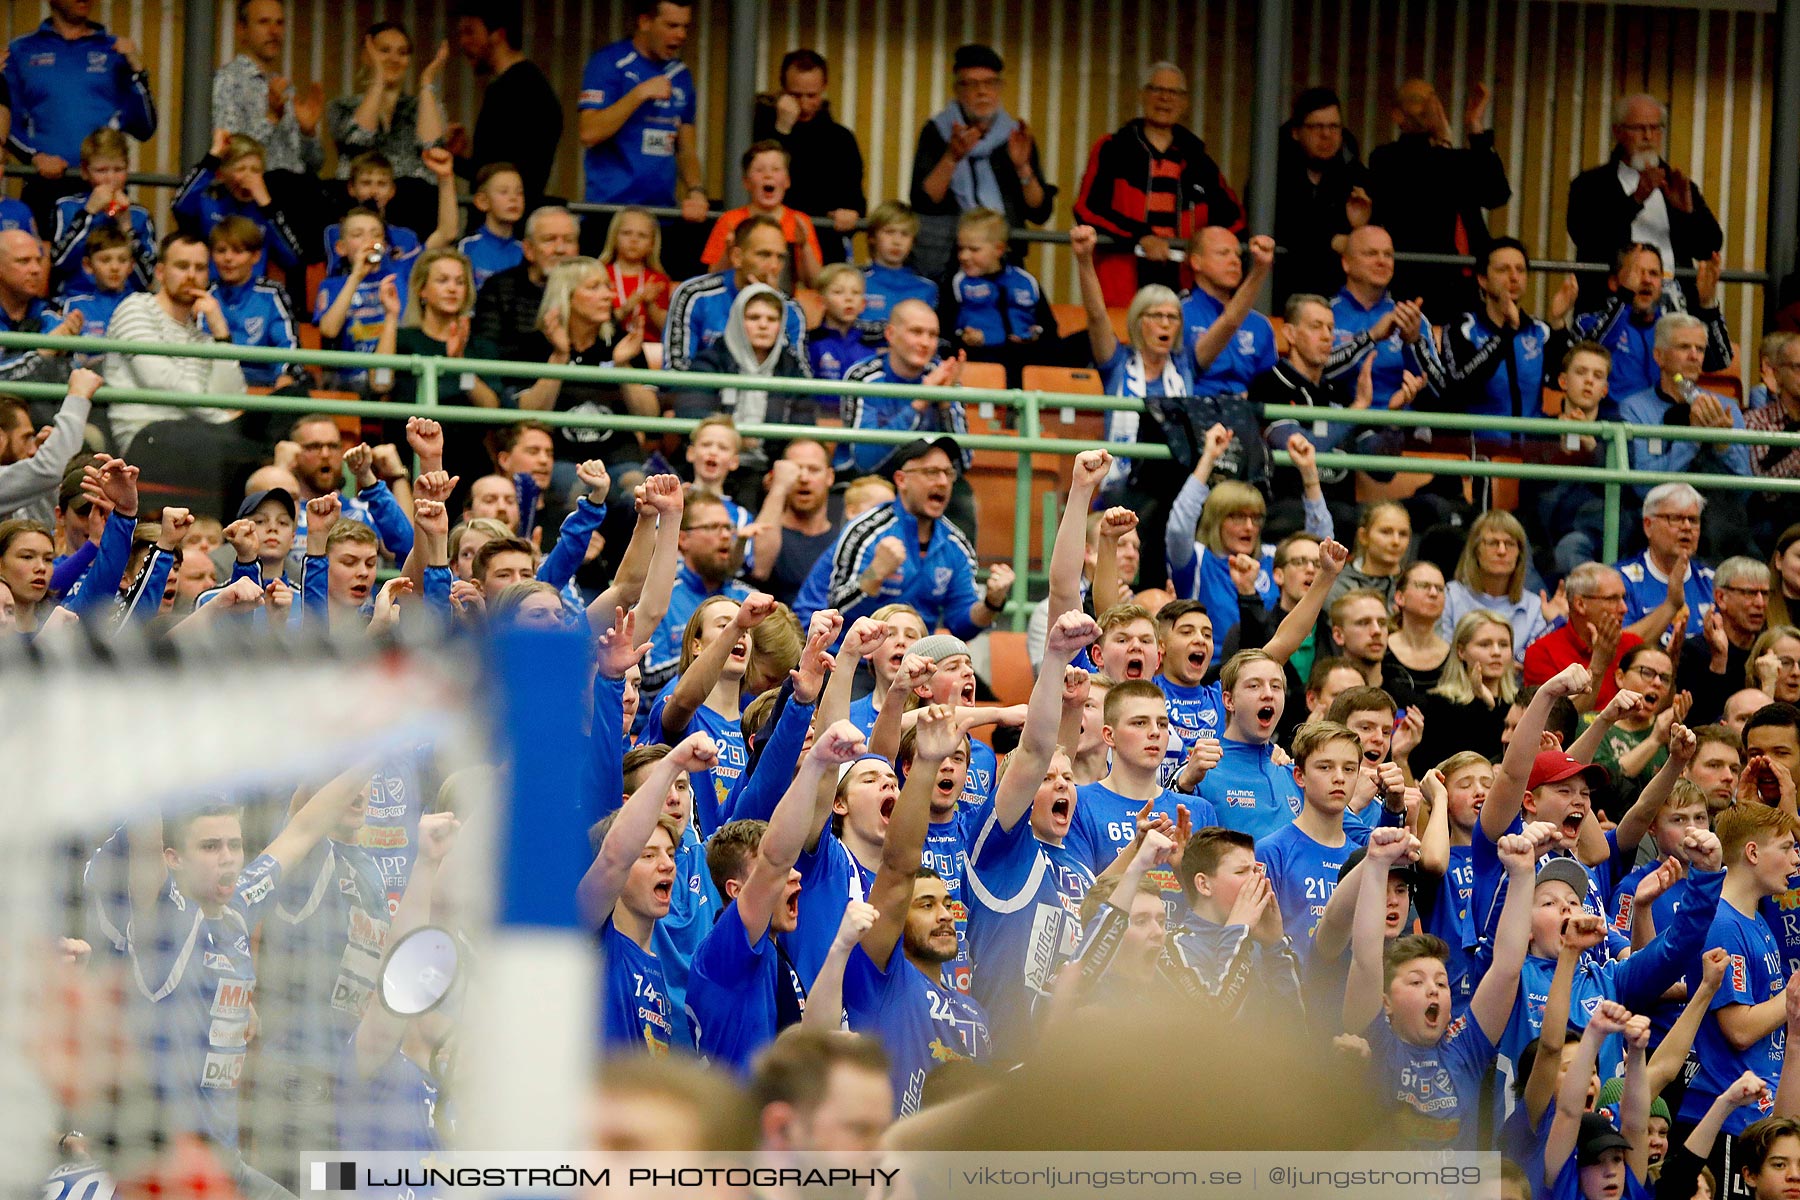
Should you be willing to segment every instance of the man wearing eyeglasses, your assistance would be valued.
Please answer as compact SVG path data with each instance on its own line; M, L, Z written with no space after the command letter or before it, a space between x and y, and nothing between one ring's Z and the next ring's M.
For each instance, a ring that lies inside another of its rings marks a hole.
M1583 172L1570 184L1566 222L1580 261L1611 262L1618 251L1630 242L1646 242L1659 248L1665 275L1713 255L1722 248L1722 233L1698 186L1678 167L1665 161L1663 151L1668 109L1652 96L1640 94L1623 97L1614 106L1612 127L1616 146L1606 163ZM1588 276L1581 285L1582 309L1598 308L1606 301L1604 277Z
M1692 725L1701 725L1722 715L1728 698L1743 683L1752 645L1767 623L1767 608L1771 575L1767 564L1753 557L1733 556L1720 563L1713 578L1714 612L1704 626L1704 642L1689 645L1681 657L1677 689L1689 691L1695 699L1690 715Z
M1189 86L1185 74L1171 62L1159 62L1148 68L1142 93L1142 116L1094 143L1074 209L1079 220L1125 243L1098 248L1094 262L1108 307L1127 307L1139 287L1154 283L1181 290L1180 256L1170 252L1171 239L1191 239L1206 226L1220 227L1235 236L1245 230L1245 215L1238 199L1198 136L1180 123L1189 111Z
M1627 605L1626 585L1616 569L1603 563L1589 562L1576 567L1565 579L1570 616L1564 625L1530 643L1523 661L1523 680L1527 686L1540 686L1570 665L1587 665L1596 686L1570 699L1579 711L1601 711L1618 689L1616 674L1621 657L1643 643L1642 637L1622 627Z
M1706 619L1714 604L1714 570L1697 558L1705 499L1690 484L1666 483L1653 488L1643 500L1642 525L1647 543L1646 550L1615 565L1626 584L1626 628L1653 644L1666 644L1669 627L1680 610L1686 609L1685 638L1696 639L1702 636Z

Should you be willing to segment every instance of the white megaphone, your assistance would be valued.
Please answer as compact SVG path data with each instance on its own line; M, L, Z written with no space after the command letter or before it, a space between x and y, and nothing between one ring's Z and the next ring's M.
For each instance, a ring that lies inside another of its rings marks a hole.
M426 926L414 930L397 940L389 950L381 970L379 988L382 1005L397 1016L412 1017L429 1012L442 1003L457 983L463 966L463 947L451 931L435 926Z

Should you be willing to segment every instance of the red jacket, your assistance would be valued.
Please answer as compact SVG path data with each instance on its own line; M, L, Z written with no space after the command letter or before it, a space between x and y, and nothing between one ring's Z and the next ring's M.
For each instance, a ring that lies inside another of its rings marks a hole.
M1135 242L1148 234L1170 239L1186 238L1207 225L1218 225L1240 234L1247 224L1241 203L1196 134L1176 125L1168 151L1159 151L1145 139L1141 117L1094 144L1074 209L1077 218L1097 229Z

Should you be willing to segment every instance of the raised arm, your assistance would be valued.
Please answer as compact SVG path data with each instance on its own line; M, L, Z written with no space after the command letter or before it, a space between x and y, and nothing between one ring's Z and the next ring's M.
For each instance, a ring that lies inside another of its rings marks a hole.
M1640 1180L1646 1178L1649 1165L1649 1124L1652 1093L1650 1089L1646 1053L1651 1030L1648 1016L1637 1015L1627 1021L1624 1033L1625 1049L1625 1068L1620 1111L1620 1132L1630 1144L1627 1159L1630 1174Z
M1352 872L1361 876L1352 925L1351 941L1352 957L1343 1000L1342 1017L1345 1031L1355 1033L1367 1027L1383 1009L1383 967L1388 875L1396 861L1417 856L1419 840L1402 828L1386 827L1372 830L1363 862Z
M1121 577L1118 564L1119 542L1128 533L1137 528L1139 521L1137 514L1126 507L1112 507L1103 514L1099 527L1092 595L1094 612L1102 613L1130 599L1128 582Z
M1102 288L1094 263L1094 253L1098 233L1090 226L1076 225L1069 231L1069 244L1075 260L1079 285L1087 319L1087 335L1095 364L1104 364L1111 360L1118 347L1118 340L1113 331Z
M684 739L666 756L654 763L614 818L595 860L578 885L577 899L590 926L598 928L605 924L626 884L633 865L642 854L654 830L669 791L679 773L707 770L718 761L718 748L707 734L698 731Z
M838 930L822 962L811 989L807 992L807 1001L800 1023L802 1027L834 1034L841 1030L844 1017L843 1002L843 980L850 953L875 922L878 913L872 905L858 900L849 900Z
M1630 1014L1621 1004L1603 999L1590 1016L1574 1057L1565 1074L1557 1094L1557 1113L1545 1137L1543 1158L1545 1179L1532 1182L1534 1188L1553 1189L1557 1178L1564 1169L1572 1165L1582 1116L1586 1109L1587 1094L1601 1045L1609 1035L1623 1033Z
M906 723L907 707L917 687L926 684L935 672L935 663L908 653L903 658L901 666L891 681L870 735L871 751L893 760L897 756Z
M1530 943L1534 871L1538 856L1551 844L1557 829L1545 822L1529 824L1521 834L1503 836L1495 848L1508 880L1507 896L1495 931L1492 961L1471 999L1469 1013L1478 1023L1489 1040L1497 1044L1505 1029L1517 995L1519 978Z
M1665 763L1645 786L1632 806L1620 819L1615 829L1616 841L1620 847L1635 847L1649 834L1654 818L1693 758L1697 748L1695 736L1686 725L1672 724L1669 734L1669 754Z
M1711 1002L1722 983L1730 955L1721 946L1705 951L1701 957L1702 977L1683 1006L1683 1010L1651 1057L1648 1067L1651 1095L1657 1095L1681 1074L1699 1028L1711 1008ZM1789 1029L1793 1030L1795 1024L1790 1020Z
M1592 763L1607 735L1620 719L1631 716L1637 712L1643 703L1642 695L1628 689L1619 689L1582 732L1573 744L1567 750L1571 757L1584 764Z
M461 824L453 813L444 812L420 815L417 832L418 850L408 882L386 937L390 947L403 937L429 923L438 872ZM401 1045L408 1019L390 1012L378 999L367 1005L354 1037L355 1060L359 1078L367 1079L374 1075Z
M918 725L914 763L890 817L876 879L870 888L869 901L878 913L875 921L860 942L871 962L885 971L902 937L929 824L930 797L940 763L953 751L963 735L957 730L955 710L947 706L935 706L927 710Z
M1248 245L1251 261L1250 271L1222 310L1220 317L1195 341L1194 358L1197 371L1204 372L1231 341L1254 306L1273 265L1275 253L1275 240L1265 235L1250 237Z
M1605 941L1606 929L1603 919L1593 913L1582 913L1564 919L1561 946L1541 1022L1539 1037L1531 1074L1523 1095L1529 1126L1535 1131L1556 1092L1560 1070L1560 1060L1567 1036L1573 978L1583 951Z
M679 736L720 680L725 665L741 638L773 613L776 601L765 593L753 593L740 604L731 624L703 649L679 676L675 687L668 697L662 715L664 737Z
M341 822L352 803L362 795L373 773L372 765L362 762L339 774L317 790L291 818L285 827L267 846L265 853L281 865L284 871L296 865Z
M1010 831L1029 810L1051 761L1061 717L1064 670L1079 652L1098 637L1098 626L1094 619L1079 611L1068 611L1057 618L1048 635L1044 662L1032 689L1021 737L1013 759L995 794L995 815L1002 828Z
M799 465L789 460L781 459L770 465L766 497L754 524L751 577L759 583L766 582L772 573L783 543L783 516L789 494L798 480Z
M640 629L655 630L666 614L679 559L679 533L685 501L679 479L672 475L651 476L642 486L643 500L656 515L657 527L636 606ZM603 621L610 612L598 612L590 606L589 615L590 625L597 630L601 627L596 618ZM615 587L624 587L625 568L622 562L619 575L615 577Z
M1497 843L1521 811L1525 786L1547 722L1550 708L1556 699L1582 694L1590 689L1590 677L1586 668L1577 664L1568 667L1539 687L1518 723L1496 775L1495 783L1483 805L1479 820L1481 829L1490 842Z
M1291 612L1286 615L1264 649L1276 662L1284 665L1314 628L1332 587L1350 557L1348 549L1334 540L1328 538L1320 542L1320 565L1309 588Z
M1048 570L1049 594L1048 622L1053 625L1061 614L1081 607L1081 576L1086 547L1086 524L1094 497L1112 467L1113 458L1105 449L1083 451L1074 461L1071 488L1059 523Z
M750 867L750 875L737 896L738 913L752 946L760 940L787 888L791 870L807 840L815 797L822 778L867 751L862 734L847 721L833 724L816 738L811 749L802 757L790 783L770 817Z

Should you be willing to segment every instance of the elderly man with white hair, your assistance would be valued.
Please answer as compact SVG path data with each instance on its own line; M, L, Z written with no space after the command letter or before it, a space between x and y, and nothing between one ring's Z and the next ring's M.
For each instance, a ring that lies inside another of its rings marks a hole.
M1697 490L1687 483L1665 483L1650 490L1642 505L1642 525L1647 544L1643 551L1614 565L1626 583L1625 627L1651 643L1662 644L1678 610L1686 609L1685 637L1699 639L1714 603L1714 570L1697 557L1705 500Z
M1075 205L1076 219L1118 240L1096 251L1095 265L1108 306L1127 307L1140 286L1155 283L1181 290L1181 254L1170 251L1171 240L1192 239L1201 229L1216 225L1235 236L1246 229L1242 206L1200 137L1181 123L1189 112L1189 82L1181 69L1171 62L1156 62L1145 71L1141 115L1093 145Z
M1657 321L1652 353L1661 374L1657 385L1618 398L1622 419L1633 424L1745 429L1744 416L1734 400L1701 390L1697 384L1706 353L1707 329L1700 320L1685 314L1670 314ZM1638 438L1630 443L1630 464L1633 469L1664 472L1752 475L1749 447L1744 444L1716 444L1674 439Z
M1662 254L1665 278L1679 267L1687 267L1720 251L1723 235L1698 186L1680 168L1664 160L1667 107L1651 95L1625 95L1614 104L1612 127L1616 146L1606 163L1580 173L1569 186L1566 223L1580 261L1609 262L1628 244L1641 241L1656 246ZM1583 281L1581 309L1596 309L1605 301L1605 278L1594 275Z

